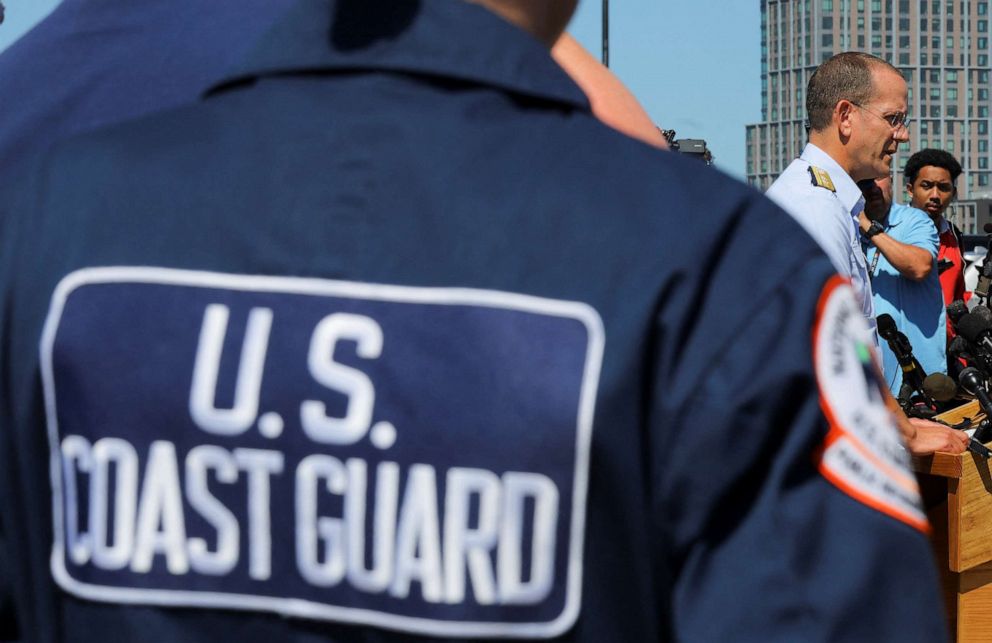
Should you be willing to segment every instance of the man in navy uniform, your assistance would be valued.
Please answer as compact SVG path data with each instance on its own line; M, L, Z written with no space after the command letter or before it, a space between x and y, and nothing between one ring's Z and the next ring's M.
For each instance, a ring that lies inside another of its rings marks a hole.
M871 326L875 325L871 286L858 228L859 216L864 211L864 198L856 182L890 175L892 157L901 142L909 140L907 124L907 86L899 71L880 58L858 52L844 52L834 56L819 66L810 79L807 89L806 107L810 139L799 158L792 162L767 191L767 195L799 221L830 257L838 271L851 279L866 318Z
M882 402L870 335L848 286L799 226L754 192L694 163L619 135L594 119L585 97L547 53L574 9L574 2L303 0L202 103L58 144L18 185L3 185L0 249L0 510L8 516L19 617L33 640L269 641L545 638L569 641L680 640L940 640L946 635L918 490L892 417ZM681 218L698 208L708 222L686 230Z

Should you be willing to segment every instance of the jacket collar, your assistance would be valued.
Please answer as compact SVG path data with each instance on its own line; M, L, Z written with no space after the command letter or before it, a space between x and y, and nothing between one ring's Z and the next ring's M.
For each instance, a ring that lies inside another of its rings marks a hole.
M461 0L299 0L267 34L261 38L247 58L207 93L222 91L225 87L265 76L310 72L344 72L358 70L378 70L438 77L481 83L526 96L557 102L588 111L590 103L582 91L553 60L546 46L530 35L480 6Z

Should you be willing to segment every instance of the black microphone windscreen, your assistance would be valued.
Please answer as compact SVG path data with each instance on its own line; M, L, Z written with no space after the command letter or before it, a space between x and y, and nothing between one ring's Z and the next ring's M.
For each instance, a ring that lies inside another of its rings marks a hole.
M985 320L992 326L992 311L987 307L983 305L978 305L974 309L970 310L971 314L976 315Z
M981 335L990 328L990 322L984 319L979 315L975 315L972 313L968 313L961 317L956 326L958 333L970 342L976 344L980 342Z
M877 315L876 321L878 333L883 339L889 339L894 336L897 331L897 328L894 319L888 314Z
M950 319L952 323L956 324L957 322L963 315L968 313L967 306L963 300L959 299L951 302L946 309L947 315Z
M941 373L932 373L925 378L922 387L924 393L932 399L939 402L945 402L954 398L957 393L957 386L953 379L945 374Z
M948 346L947 351L950 354L955 357L959 356L963 353L965 353L970 349L967 342L962 336L956 336Z
M992 234L992 223L985 223L983 227L984 232L987 233Z

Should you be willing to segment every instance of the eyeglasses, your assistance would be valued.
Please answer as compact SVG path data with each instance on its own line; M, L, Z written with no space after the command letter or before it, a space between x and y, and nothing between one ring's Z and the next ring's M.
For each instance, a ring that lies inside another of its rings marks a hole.
M903 128L908 128L912 121L906 112L897 112L889 114L880 114L856 102L850 101L853 105L878 117L886 122L895 132Z

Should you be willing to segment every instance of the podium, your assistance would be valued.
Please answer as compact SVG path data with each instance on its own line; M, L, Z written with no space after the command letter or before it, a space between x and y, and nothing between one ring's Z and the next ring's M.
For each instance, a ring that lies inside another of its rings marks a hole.
M932 543L941 577L951 640L960 643L992 643L992 462L969 452L959 455L941 453L913 459L913 465L919 477L924 503L933 530ZM951 425L970 417L974 426L984 417L976 400L938 416Z

